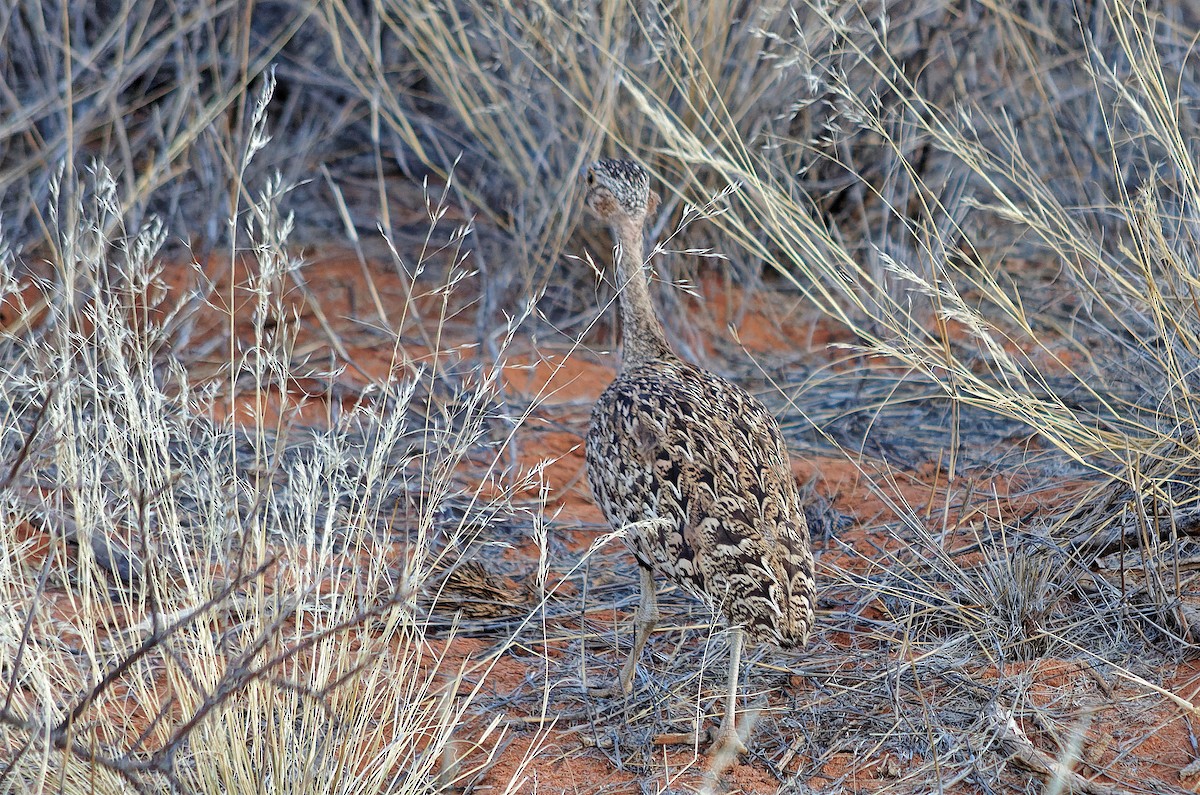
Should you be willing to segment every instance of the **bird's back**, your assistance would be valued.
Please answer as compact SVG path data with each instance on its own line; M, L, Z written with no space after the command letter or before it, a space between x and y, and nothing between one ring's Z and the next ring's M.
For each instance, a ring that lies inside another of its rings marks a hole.
M621 373L594 405L586 446L589 480L597 501L613 528L632 527L626 541L641 563L653 567L714 606L756 640L786 647L804 645L813 621L813 565L808 532L779 425L762 403L734 384L672 356L641 363Z

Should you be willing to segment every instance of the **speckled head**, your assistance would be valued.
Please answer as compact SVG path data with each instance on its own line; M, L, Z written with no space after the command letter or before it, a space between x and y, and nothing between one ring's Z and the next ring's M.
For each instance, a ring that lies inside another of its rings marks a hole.
M590 210L600 218L610 223L616 223L626 220L642 223L647 215L653 213L657 208L659 201L658 195L649 189L649 175L640 165L630 160L602 159L590 165L586 170L584 178L587 190L586 203Z

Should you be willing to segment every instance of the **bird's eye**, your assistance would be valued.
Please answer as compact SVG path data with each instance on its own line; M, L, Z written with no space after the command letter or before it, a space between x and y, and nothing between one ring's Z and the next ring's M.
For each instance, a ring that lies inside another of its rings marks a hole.
M594 182L594 173L589 170L586 176L587 183L590 187Z

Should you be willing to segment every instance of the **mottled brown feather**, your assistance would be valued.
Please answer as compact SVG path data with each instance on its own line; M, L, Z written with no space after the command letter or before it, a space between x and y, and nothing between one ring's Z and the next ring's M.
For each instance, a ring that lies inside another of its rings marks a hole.
M724 614L730 623L742 626L753 639L787 648L804 645L813 621L813 566L806 524L779 427L762 403L734 384L675 358L662 358L620 374L594 405L585 449L592 493L613 528L636 526L626 538L640 564L654 568Z
M629 161L601 160L588 171L588 207L611 223L617 240L616 256L624 335L622 370L594 405L585 447L589 479L596 501L613 529L626 529L626 541L641 565L662 573L715 608L757 641L791 649L805 644L813 622L814 591L813 564L808 530L780 427L765 406L739 386L681 360L670 351L652 306L642 260L641 227L648 207L658 202L650 196L646 172Z

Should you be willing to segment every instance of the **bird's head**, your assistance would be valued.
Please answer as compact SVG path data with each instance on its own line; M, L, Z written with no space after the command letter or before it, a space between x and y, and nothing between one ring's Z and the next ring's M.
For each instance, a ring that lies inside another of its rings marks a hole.
M585 202L589 208L598 217L614 228L631 222L639 229L649 215L655 212L659 204L659 195L649 189L649 176L645 169L631 160L601 159L588 166L584 173L586 192Z

